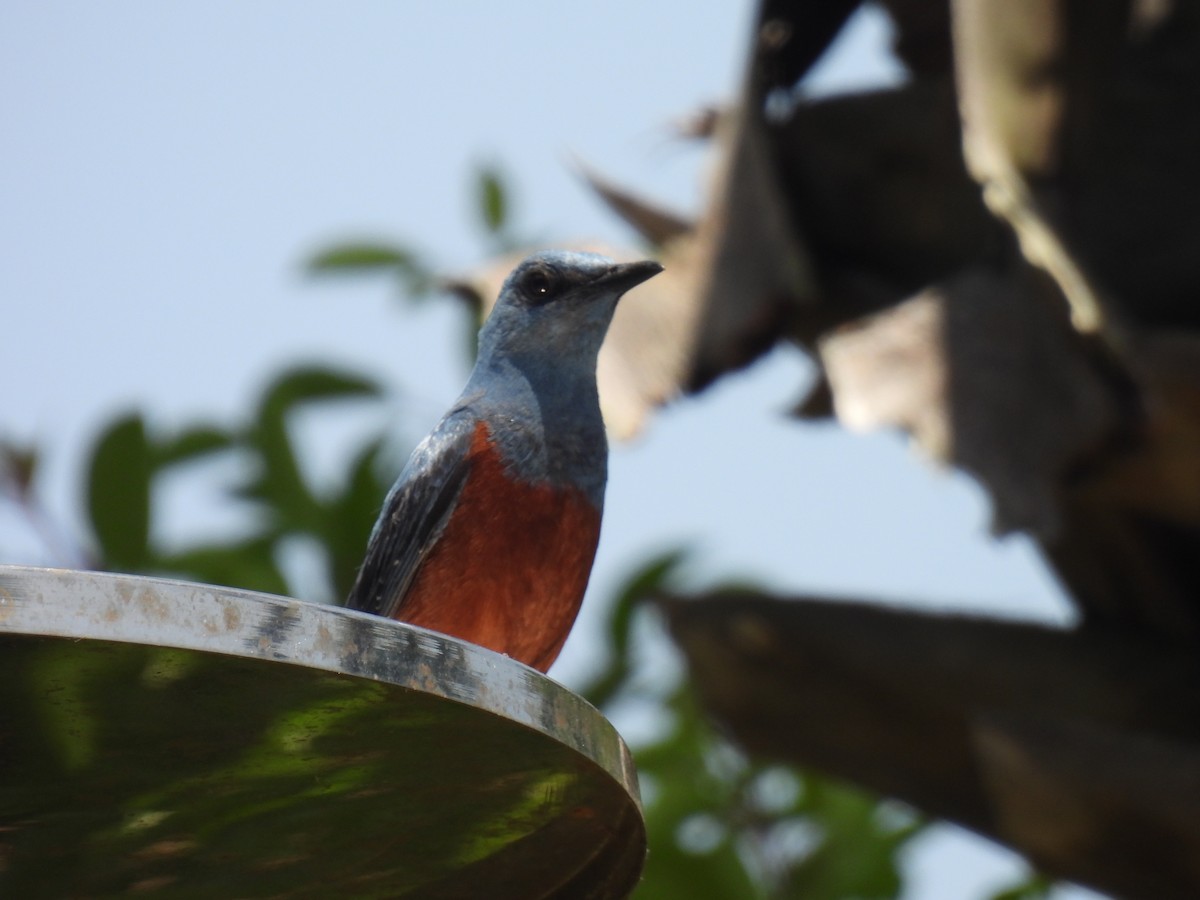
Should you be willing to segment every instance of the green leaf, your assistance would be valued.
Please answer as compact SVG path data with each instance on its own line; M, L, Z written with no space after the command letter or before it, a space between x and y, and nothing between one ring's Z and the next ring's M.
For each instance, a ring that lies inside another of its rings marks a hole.
M665 591L686 559L688 551L680 546L665 552L653 558L631 574L619 588L613 616L609 626L609 638L613 652L616 656L624 658L628 656L628 646L632 632L631 623L632 615L638 605Z
M235 586L245 589L283 595L288 593L287 584L275 561L275 542L272 535L249 538L238 543L196 547L155 560L156 570L206 583Z
M1017 884L993 894L990 900L1047 900L1052 894L1055 884L1050 878L1036 874L1031 874L1024 882Z
M653 898L726 897L764 898L765 893L740 858L738 843L742 835L736 804L738 785L749 769L740 755L732 754L732 777L726 767L711 764L715 748L728 748L705 727L699 710L690 692L682 686L663 700L664 711L673 713L671 730L653 745L635 750L635 759L642 776L650 776L655 788L645 810L650 850L642 883L635 897ZM680 839L686 823L700 813L709 816L721 830L721 838L706 852L698 852Z
M212 426L191 426L169 439L162 440L153 446L152 450L155 466L162 468L190 461L198 457L225 450L233 445L233 437L228 431Z
M342 491L327 502L321 539L326 548L331 570L330 581L339 600L348 594L363 558L371 530L380 510L388 485L378 475L378 463L385 443L382 436L365 445L354 458Z
M135 572L145 564L149 556L150 502L152 467L152 453L147 439L144 422L139 414L131 414L118 419L101 434L92 451L88 468L87 505L91 525L104 562L109 567Z
M646 600L663 591L684 561L688 552L682 548L676 548L651 559L627 578L618 590L608 628L609 653L606 668L589 684L578 691L599 708L610 702L623 688L632 674L632 662L629 657L629 645L633 630L634 614Z
M431 292L435 280L433 272L417 253L395 245L367 242L353 242L333 246L317 253L308 260L306 268L310 274L360 274L390 271L398 277L406 290L415 297Z
M335 245L318 252L308 260L307 269L314 273L337 272L360 272L391 268L404 268L413 266L415 262L413 254L403 248L379 243L360 242Z
M816 825L822 838L810 853L791 863L787 875L787 896L816 900L855 897L883 899L898 896L902 883L897 861L898 849L924 826L920 821L902 823L898 828L879 814L879 800L858 788L816 775L806 775L804 797L800 807L809 821Z
M267 388L259 405L258 419L248 432L246 442L257 457L257 471L253 479L242 491L243 496L263 502L270 510L281 532L300 532L318 535L322 530L323 508L303 477L288 428L287 418L297 407L319 401L342 400L377 396L380 390L375 382L359 375L318 367L298 367L285 372Z
M373 397L380 395L381 389L377 382L359 374L318 366L299 366L286 371L267 387L260 403L260 414L281 417L298 404L321 400Z
M478 187L481 218L487 231L495 236L504 231L507 221L507 193L498 169L493 166L485 166L480 168L478 175Z

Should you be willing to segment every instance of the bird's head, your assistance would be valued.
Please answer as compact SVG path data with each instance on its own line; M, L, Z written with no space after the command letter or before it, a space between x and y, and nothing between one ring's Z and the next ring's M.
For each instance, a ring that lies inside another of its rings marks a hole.
M496 303L480 334L480 357L495 359L499 353L515 362L589 367L594 374L597 355L621 295L661 271L663 267L654 261L620 263L600 254L563 251L542 251L524 259L505 280Z

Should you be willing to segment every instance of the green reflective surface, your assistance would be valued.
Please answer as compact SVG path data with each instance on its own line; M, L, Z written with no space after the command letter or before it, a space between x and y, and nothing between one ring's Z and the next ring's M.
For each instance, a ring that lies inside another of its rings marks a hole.
M103 897L136 894L167 897L622 897L639 874L646 840L626 749L600 714L560 686L517 663L460 642L347 611L264 596L141 578L0 567L0 897Z

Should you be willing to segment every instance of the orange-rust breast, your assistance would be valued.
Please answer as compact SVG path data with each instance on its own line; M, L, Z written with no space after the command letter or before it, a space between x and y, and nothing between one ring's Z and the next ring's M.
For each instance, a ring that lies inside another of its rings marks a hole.
M412 585L396 611L394 618L464 639L503 653L545 672L558 655L576 618L589 577L599 537L601 515L580 490L526 485L511 479L482 422L476 429L471 448L472 470L442 535L421 564Z

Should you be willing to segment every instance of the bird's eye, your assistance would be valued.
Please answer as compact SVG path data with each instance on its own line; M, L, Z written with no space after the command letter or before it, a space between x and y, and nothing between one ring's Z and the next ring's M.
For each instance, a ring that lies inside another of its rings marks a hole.
M526 293L533 301L540 302L550 299L555 291L555 280L549 271L539 267L531 270L526 274L523 280L523 286Z

